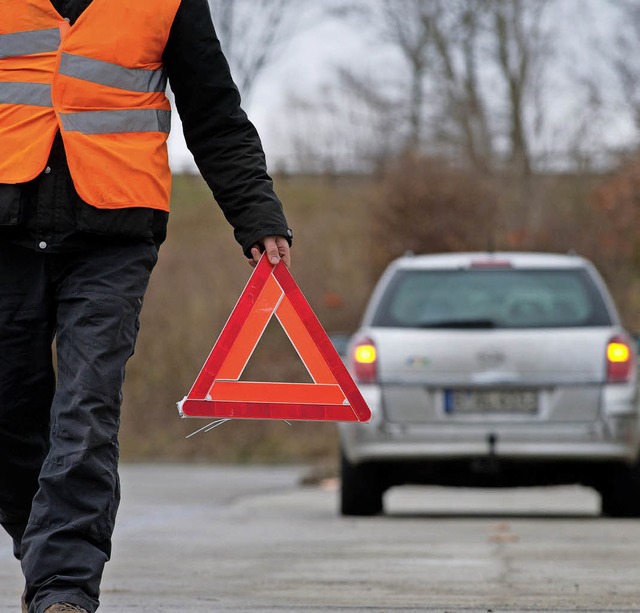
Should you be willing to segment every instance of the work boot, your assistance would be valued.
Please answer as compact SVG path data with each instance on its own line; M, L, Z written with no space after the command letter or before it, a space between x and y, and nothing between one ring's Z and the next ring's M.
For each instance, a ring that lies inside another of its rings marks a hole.
M44 613L88 613L88 611L80 606L67 603L57 603L52 605L45 610Z

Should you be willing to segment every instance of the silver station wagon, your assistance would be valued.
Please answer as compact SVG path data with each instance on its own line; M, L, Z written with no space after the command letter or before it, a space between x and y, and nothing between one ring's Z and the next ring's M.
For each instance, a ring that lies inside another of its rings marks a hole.
M346 359L351 372L374 414L370 422L341 424L341 512L345 515L370 515L383 512L384 491L403 484L431 484L477 487L506 487L580 483L596 489L601 495L603 513L612 516L640 516L639 418L635 342L623 328L604 281L589 262L577 256L533 253L461 253L403 257L390 264L375 288L358 331L351 339Z

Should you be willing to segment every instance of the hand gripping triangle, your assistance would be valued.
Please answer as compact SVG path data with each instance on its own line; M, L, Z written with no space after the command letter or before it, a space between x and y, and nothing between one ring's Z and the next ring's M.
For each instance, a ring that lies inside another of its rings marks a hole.
M310 421L368 421L371 416L370 410L323 328L285 265L281 262L274 266L263 256L254 271L189 393L177 406L182 417L296 420ZM314 383L279 383L238 381L251 355L273 315L278 319L308 371Z

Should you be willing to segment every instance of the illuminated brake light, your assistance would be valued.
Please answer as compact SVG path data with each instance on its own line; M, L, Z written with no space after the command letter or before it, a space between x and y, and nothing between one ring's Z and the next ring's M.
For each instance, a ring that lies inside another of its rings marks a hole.
M376 349L374 345L364 344L356 347L354 357L356 362L363 364L370 364L376 361Z
M376 381L377 377L377 350L375 344L369 339L363 339L354 346L352 354L353 358L353 371L355 380L360 383L372 383Z
M607 381L610 383L619 383L626 382L630 380L634 365L634 356L630 346L626 339L620 336L616 336L609 341L606 352L607 362Z
M625 344L617 342L610 342L607 348L607 356L609 361L614 363L627 362L630 357L630 352L629 347Z

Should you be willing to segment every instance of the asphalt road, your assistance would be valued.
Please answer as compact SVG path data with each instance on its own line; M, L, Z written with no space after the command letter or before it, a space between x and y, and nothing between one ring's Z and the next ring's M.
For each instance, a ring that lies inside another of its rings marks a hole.
M603 612L640 611L640 520L611 520L598 517L599 499L589 490L575 487L526 490L484 491L431 488L396 488L387 494L388 516L347 520L336 515L337 485L329 480L320 487L299 487L304 468L144 465L123 467L123 500L116 533L113 559L108 565L103 584L102 608L105 613L304 612L340 611L381 613L422 611L444 613ZM8 537L0 535L0 612L17 612L22 583L19 566L11 557Z

